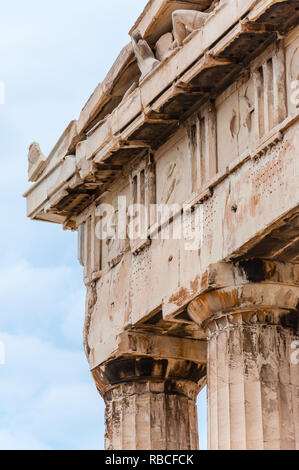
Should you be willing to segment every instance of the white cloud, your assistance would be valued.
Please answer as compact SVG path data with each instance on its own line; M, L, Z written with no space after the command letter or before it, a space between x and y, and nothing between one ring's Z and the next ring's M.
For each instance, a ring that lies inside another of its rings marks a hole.
M80 350L72 352L33 337L10 335L6 333L0 333L0 340L5 343L7 352L6 366L0 366L0 448L19 449L40 449L44 448L57 449L98 449L103 448L104 421L104 404L96 389L91 377L86 359Z
M92 383L79 383L72 385L59 385L51 387L42 395L34 414L32 417L32 422L37 435L43 435L45 427L41 426L42 421L47 423L47 439L53 442L60 442L63 446L74 447L78 449L85 447L90 439L97 442L97 449L103 446L104 414L104 404L102 399L92 386ZM81 433L84 429L89 431L87 436Z
M83 288L75 290L68 295L63 301L61 306L64 312L64 315L61 324L61 330L64 338L69 341L70 344L75 344L77 345L82 343L82 336L84 319L85 305L85 293L86 295L85 287L81 286Z
M0 429L0 450L49 450L45 443L43 443L35 439L34 437L25 435L21 432L12 433L6 429Z
M75 276L72 268L68 266L40 267L33 266L24 260L20 260L15 265L0 267L1 325L8 331L28 333L33 332L45 338L51 338L60 334L62 339L71 343L79 344L84 321L84 305L85 291L81 277Z
M26 260L20 260L17 264L8 267L0 268L0 296L6 295L10 297L17 294L22 300L27 298L29 293L30 299L33 292L37 293L35 298L39 299L40 295L44 296L50 289L52 289L65 278L69 278L71 274L70 268L65 266L55 266L54 268L42 267L42 268L30 266ZM51 291L48 295L54 295Z

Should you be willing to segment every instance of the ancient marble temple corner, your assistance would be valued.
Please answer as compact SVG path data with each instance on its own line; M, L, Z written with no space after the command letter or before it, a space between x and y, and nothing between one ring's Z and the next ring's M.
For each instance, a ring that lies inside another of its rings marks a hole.
M85 354L97 388L106 405L106 450L198 450L197 394L207 385L209 450L299 449L299 131L299 6L297 0L150 0L132 28L128 44L123 48L104 81L97 87L76 120L71 122L47 158L36 142L29 149L29 179L32 184L26 194L28 215L31 219L54 223L78 232L78 257L85 270L86 306L83 339Z

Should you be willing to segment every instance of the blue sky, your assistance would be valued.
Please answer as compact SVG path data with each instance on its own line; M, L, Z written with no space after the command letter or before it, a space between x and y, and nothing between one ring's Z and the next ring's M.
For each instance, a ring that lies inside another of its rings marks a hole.
M84 318L84 301L85 291L82 280L82 269L77 261L77 245L76 234L63 231L60 226L30 221L26 217L26 206L22 195L29 186L27 182L27 153L30 143L38 140L44 153L48 154L67 124L78 116L81 109L96 86L103 79L121 49L129 40L127 33L147 0L96 0L25 0L1 0L0 31L0 80L5 82L5 104L0 105L0 199L1 219L0 242L0 342L4 343L6 356L4 365L0 365L0 449L102 449L104 432L104 405L94 386L82 348L82 330ZM205 397L201 394L199 411L201 415L200 436L201 448L205 448Z

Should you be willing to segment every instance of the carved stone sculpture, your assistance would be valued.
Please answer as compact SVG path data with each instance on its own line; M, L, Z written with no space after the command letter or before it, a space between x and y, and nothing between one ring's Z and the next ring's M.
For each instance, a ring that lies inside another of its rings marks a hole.
M46 161L46 157L43 154L38 143L35 142L30 145L29 149L28 160L28 175L29 181L34 182L36 181L43 170L45 166Z
M172 13L173 29L173 33L174 39L173 48L177 47L182 45L185 38L193 31L202 27L210 14L198 11L190 10L177 10Z
M161 37L157 42L155 48L156 53L156 57L161 61L167 58L172 51L173 40L173 36L170 32L161 36Z
M132 35L133 47L138 64L139 68L141 72L141 80L153 70L160 62L155 57L153 52L148 44L142 37L139 30L135 30Z

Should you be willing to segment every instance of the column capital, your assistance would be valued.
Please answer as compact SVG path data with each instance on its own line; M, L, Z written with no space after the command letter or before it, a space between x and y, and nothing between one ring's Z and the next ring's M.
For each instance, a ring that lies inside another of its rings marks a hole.
M190 390L190 383L194 384L194 392L198 393L202 383L204 384L206 375L207 347L205 340L195 340L156 334L145 331L128 330L119 335L117 349L109 360L108 360L91 371L99 391L103 396L120 384L148 382L164 384L164 392L185 393L186 390Z
M212 321L223 319L230 322L242 321L249 322L255 322L259 321L297 328L297 322L299 307L299 264L285 263L259 259L251 259L232 263L220 263L211 266L204 276L205 280L202 293L188 305L188 313L195 322L204 328ZM232 319L238 313L238 318Z
M103 397L106 405L105 420L106 425L105 446L107 450L129 450L174 449L194 450L198 448L198 438L196 400L197 395L206 383L206 341L194 340L155 334L148 331L128 330L119 335L117 349L113 354L110 359L92 370L93 376L99 391Z

